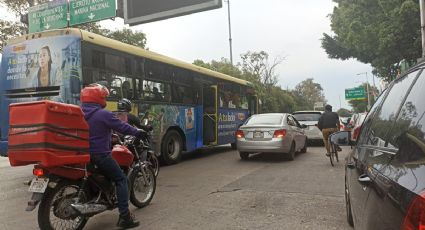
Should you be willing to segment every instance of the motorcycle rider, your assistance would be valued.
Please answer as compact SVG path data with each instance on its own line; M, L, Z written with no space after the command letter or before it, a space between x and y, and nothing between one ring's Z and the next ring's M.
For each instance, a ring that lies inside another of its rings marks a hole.
M131 228L136 227L140 224L130 212L128 207L129 195L127 178L117 163L112 157L111 152L111 138L112 130L115 130L120 133L135 136L139 138L143 138L146 132L139 130L120 120L111 112L104 109L106 105L106 98L109 94L108 90L104 85L96 84L91 84L82 89L80 96L84 116L89 126L90 152L91 161L98 167L103 174L115 182L118 201L119 218L118 221L117 226L123 228Z
M129 124L136 127L140 129L148 130L150 128L146 126L142 126L142 125L139 118L136 116L130 113L132 109L132 104L130 100L126 98L124 98L117 102L117 108L119 112L126 112L127 114L128 124Z

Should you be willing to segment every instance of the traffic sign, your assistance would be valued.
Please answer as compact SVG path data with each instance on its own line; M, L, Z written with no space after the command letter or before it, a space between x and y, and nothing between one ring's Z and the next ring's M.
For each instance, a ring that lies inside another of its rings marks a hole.
M116 15L116 0L70 0L70 8L69 6L70 14L70 26L89 22L97 21L117 16Z
M131 25L131 26L143 23L151 22L169 18L174 17L195 13L208 10L216 9L222 7L222 0L124 0L124 22Z
M67 27L67 0L58 0L54 1L48 2L29 8L28 17L28 24L30 33L36 32L40 32L44 30L54 29Z
M345 99L348 100L362 100L367 99L366 92L365 94L365 89L362 87L357 87L359 88L345 89Z

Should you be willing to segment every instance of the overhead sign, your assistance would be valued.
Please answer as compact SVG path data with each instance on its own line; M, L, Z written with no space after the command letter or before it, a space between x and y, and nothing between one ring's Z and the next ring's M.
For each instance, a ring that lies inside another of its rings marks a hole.
M135 25L143 23L151 22L160 20L189 14L213 9L220 8L222 7L222 0L172 0L124 0L124 22L131 25Z
M345 99L348 100L363 100L367 99L366 92L365 94L365 89L363 87L359 87L357 88L349 89L345 89Z
M28 17L28 24L30 33L36 32L40 32L45 30L61 28L67 27L67 0L55 0L57 1L48 2L29 8Z
M69 5L70 3L70 24L71 26L84 23L102 20L116 16L116 0L70 0Z

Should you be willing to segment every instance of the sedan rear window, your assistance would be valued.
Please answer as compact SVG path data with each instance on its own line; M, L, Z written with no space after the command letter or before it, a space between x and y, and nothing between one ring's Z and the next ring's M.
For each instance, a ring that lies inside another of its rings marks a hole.
M282 123L283 115L277 114L263 114L261 115L255 115L250 118L247 122L246 125L278 125Z
M321 115L321 113L294 113L293 116L299 121L318 121Z

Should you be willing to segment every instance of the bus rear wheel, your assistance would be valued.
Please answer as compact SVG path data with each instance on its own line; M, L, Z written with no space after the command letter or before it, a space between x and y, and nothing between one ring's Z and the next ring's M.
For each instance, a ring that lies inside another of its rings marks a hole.
M177 163L181 160L182 149L183 149L182 139L178 131L174 130L169 130L166 134L163 139L161 146L161 157L162 159L165 164L169 165Z

